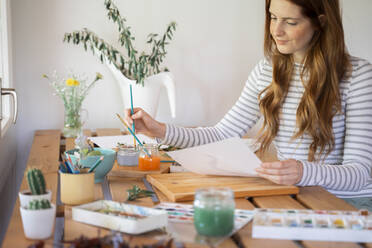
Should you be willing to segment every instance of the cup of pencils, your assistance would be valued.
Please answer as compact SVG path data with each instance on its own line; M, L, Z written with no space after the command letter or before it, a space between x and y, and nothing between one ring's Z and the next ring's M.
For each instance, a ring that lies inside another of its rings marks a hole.
M88 169L83 169L80 174L65 173L60 171L59 175L60 175L61 196L61 200L64 204L71 205L77 205L86 203L94 201L94 172L88 172Z
M116 152L112 149L94 148L93 150L84 156L80 154L78 149L67 150L64 154L67 158L71 158L73 164L77 164L77 167L83 168L87 168L94 171L95 177L95 183L102 183L105 177L111 170L114 164L116 156Z

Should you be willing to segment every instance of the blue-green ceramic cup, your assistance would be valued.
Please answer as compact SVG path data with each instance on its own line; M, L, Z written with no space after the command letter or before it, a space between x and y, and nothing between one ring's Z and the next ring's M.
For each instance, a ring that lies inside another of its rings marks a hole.
M89 168L93 165L99 160L101 156L105 156L102 162L96 167L95 172L95 183L99 183L103 182L104 178L107 174L112 168L114 164L116 155L115 151L110 149L94 148L95 151L100 151L102 155L93 156L89 156L85 158L85 159L81 161L83 167L88 168ZM73 150L66 151L65 153L69 154L74 163L76 159L73 153L77 151L77 149L73 149Z

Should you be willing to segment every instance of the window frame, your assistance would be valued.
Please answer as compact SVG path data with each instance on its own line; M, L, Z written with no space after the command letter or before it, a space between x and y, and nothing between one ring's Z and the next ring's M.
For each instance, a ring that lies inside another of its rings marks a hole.
M2 82L1 87L6 88L13 88L12 82L11 73L11 48L10 22L10 0L0 0L0 77ZM2 117L1 124L0 128L1 138L5 135L7 131L12 124L12 113L11 96L2 96L2 103L0 104L2 109Z

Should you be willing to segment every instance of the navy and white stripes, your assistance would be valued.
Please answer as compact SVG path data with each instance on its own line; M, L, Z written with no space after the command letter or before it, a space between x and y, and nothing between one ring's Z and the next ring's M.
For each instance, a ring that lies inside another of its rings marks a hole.
M293 158L302 162L304 166L303 177L298 185L303 186L318 185L322 186L339 197L363 197L372 196L372 180L371 176L372 158L372 65L366 61L352 56L352 77L340 82L340 92L342 104L342 113L335 116L333 120L333 131L335 139L335 146L332 152L321 162L307 162L309 146L311 142L311 137L307 135L295 140L290 139L296 132L296 111L304 90L300 77L301 65L296 64L288 94L283 104L279 130L274 142L280 160ZM257 121L261 116L258 103L258 94L269 85L272 80L272 67L269 61L264 59L258 63L251 73L239 98L235 104L219 123L212 127L194 128L185 128L167 124L165 138L162 143L180 147L188 147L195 146L237 136L242 137Z

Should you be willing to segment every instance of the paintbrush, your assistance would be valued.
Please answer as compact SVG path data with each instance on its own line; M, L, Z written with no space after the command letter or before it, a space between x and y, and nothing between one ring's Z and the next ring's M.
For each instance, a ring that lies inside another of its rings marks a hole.
M133 98L132 89L132 85L130 85L130 92L131 108L131 115L135 114L134 113L133 104ZM135 133L135 123L133 120L132 128L134 133ZM136 150L136 140L134 137L134 147Z
M143 144L138 138L135 134L125 122L119 114L118 113L116 114L120 120L125 126L128 130L133 136L136 139L140 146L142 146L146 154L151 158L151 154L148 151L144 146Z

